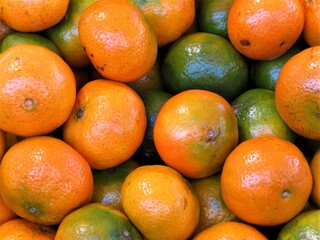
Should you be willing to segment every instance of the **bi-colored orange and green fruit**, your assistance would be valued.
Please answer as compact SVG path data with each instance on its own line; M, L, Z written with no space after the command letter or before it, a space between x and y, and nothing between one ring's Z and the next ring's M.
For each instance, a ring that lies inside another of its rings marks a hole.
M250 73L253 85L257 88L261 88L270 90L274 91L275 89L276 82L283 66L289 59L302 50L302 48L301 47L297 45L293 45L289 50L279 57L272 60L253 60L250 67Z
M238 121L239 137L239 141L242 142L251 138L256 137L268 135L276 136L289 141L293 143L296 139L296 135L287 125L280 116L277 110L275 100L275 96L274 91L260 88L251 88L240 95L230 103L233 109Z
M132 159L130 159L125 162L115 167L102 170L93 170L94 188L93 194L91 202L96 202L111 206L116 209L123 210L121 204L121 190L123 182L129 173L141 165L138 162Z
M290 58L281 69L275 88L275 97L277 110L282 118L291 129L299 135L308 138L316 140L320 140L320 70L319 66L320 58L320 46L307 48Z
M79 91L77 95L76 103L68 119L63 126L63 139L81 154L89 163L92 169L105 169L117 166L130 158L142 143L145 134L147 122L145 107L140 97L137 93L124 83L103 79L96 79L85 84Z
M66 16L60 22L53 26L45 30L44 35L49 39L55 44L63 56L63 59L72 67L85 67L91 65L91 62L84 49L80 42L79 36L78 25L81 16L85 9L98 0L70 0L66 14Z
M80 41L86 52L90 60L99 73L106 78L121 82L128 82L137 80L145 75L150 71L156 60L158 48L156 35L154 31L147 21L142 12L138 7L128 1L124 0L122 1L98 1L89 6L81 15L78 28Z
M199 200L200 208L200 217L199 222L197 228L192 235L195 235L201 232L210 227L222 222L233 221L238 219L228 208L225 204L222 196L221 189L221 175L222 174L218 173L204 178L198 179L191 179L190 183L196 194Z
M199 220L200 211L199 202L197 197L189 182L177 171L167 166L159 165L144 165L133 170L124 181L121 192L121 202L124 212L146 239L158 240L169 239L167 240L182 239L188 239L196 228Z
M23 218L18 218L6 222L0 225L0 238L3 240L55 240L56 230L53 226L49 226L29 221Z
M60 56L61 58L61 53L57 47L52 41L45 37L40 34L36 33L16 32L10 34L3 39L0 44L0 52L4 51L12 46L19 44L32 44L37 45L48 48L49 49Z
M199 31L207 32L218 35L227 39L228 39L228 34L227 23L229 11L235 0L223 0L225 1L217 0L201 0L198 7L197 18L198 23L199 27Z
M314 46L319 46L320 44L320 37L319 39L320 31L320 1L318 0L302 0L304 5L305 11L305 21L303 31L303 38L309 46L313 47Z
M278 240L304 239L315 239L319 238L320 234L320 209L314 209L316 210L312 210L304 212L299 213L298 215L286 223L279 233L278 238Z
M45 30L50 27L56 24L64 18L67 11L69 0L58 0L42 1L36 0L24 1L20 1L2 0L1 3L0 19L4 20L5 23L13 29L18 31L25 32L39 32Z
M293 46L300 36L304 26L304 10L300 0L286 0L276 1L262 0L258 1L254 0L235 0L234 4L231 7L228 16L227 25L229 38L235 48L242 54L250 59L261 60L271 60L280 56Z
M245 223L236 222L232 221L229 221L220 223L214 225L199 233L192 239L195 240L207 240L218 239L229 240L242 239L267 240L267 239L262 233L252 226Z
M315 153L312 158L310 163L310 167L313 178L313 190L312 188L311 198L316 205L320 208L320 147Z
M246 89L247 85L249 72L247 63L243 57L237 52L230 42L222 37L214 34L202 32L197 32L181 38L171 45L164 58L162 65L162 78L165 85L168 90L175 94L185 90L194 89L201 89L214 92L229 100L235 97Z
M124 240L128 239L135 240L142 240L143 238L141 234L132 223L125 214L121 211L105 205L101 203L92 203L77 209L64 218L60 225L58 227L56 235L55 240L84 239L97 239L120 240Z
M154 144L162 160L169 166L175 169L185 176L191 178L201 178L209 176L221 170L226 158L238 143L238 129L237 120L230 104L222 97L215 93L205 90L192 89L181 92L172 97L164 103L157 116L154 127Z
M282 224L287 222L297 215L303 209L311 194L313 181L309 164L302 152L293 143L274 136L262 136L247 140L239 144L228 156L223 167L221 175L221 186L223 199L228 208L239 218L244 221L252 224L264 226L273 226Z
M196 13L195 8L195 0L182 0L178 1L174 0L149 0L145 1L133 0L128 0L141 9L146 19L153 29L156 35L157 39L158 46L164 46L169 44L180 38L183 34L187 32L192 25L194 21Z
M47 48L31 44L18 44L1 53L0 58L0 73L1 77L0 82L0 129L14 134L20 136L31 136L48 134L62 125L68 118L72 110L76 97L76 88L75 77L71 69L63 59Z
M15 144L7 151L2 159L0 166L0 183L1 195L5 204L19 216L30 221L46 225L52 225L59 224L65 216L75 209L90 202L93 191L93 176L88 162L75 150L63 141L59 139L47 136L28 137L27 138Z

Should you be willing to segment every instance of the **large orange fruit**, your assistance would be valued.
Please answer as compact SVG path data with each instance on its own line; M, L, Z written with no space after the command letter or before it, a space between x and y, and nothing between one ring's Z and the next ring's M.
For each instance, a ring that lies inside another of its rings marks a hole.
M88 162L76 151L63 141L49 136L40 136L36 137L29 137L13 145L5 154L0 165L0 182L1 196L8 207L21 217L33 222L48 225L52 225L60 223L63 218L74 209L90 202L93 191L93 176Z
M124 211L129 218L146 239L155 240L173 240L188 239L191 235L197 226L199 219L200 208L198 199L189 182L177 171L167 166L159 165L144 165L133 170L125 179L121 190L121 202Z
M105 169L117 166L130 158L142 143L146 129L147 119L145 109L143 102L137 93L124 83L117 82L103 79L97 79L89 82L80 89L78 93L76 103L70 116L63 128L63 139L80 153L89 163L92 168L97 169Z
M1 225L0 226L0 236L1 240L54 240L55 238L56 231L54 227L50 226L46 226L41 224L32 222L22 218L18 218L9 221Z
M249 58L259 60L270 60L278 57L285 53L298 39L304 27L304 10L300 0L284 0L278 1L262 0L258 1L254 0L235 0L229 12L227 26L229 39L238 51Z
M306 159L300 150L293 143L274 136L264 136L247 140L239 144L230 154L226 160L221 173L221 181L222 195L226 204L233 213L241 219L247 222L258 225L269 226L279 225L288 221L300 212L304 207L307 202L312 190L312 177L310 168Z
M128 1L97 1L85 10L81 16L79 23L79 35L80 41L86 51L89 58L99 73L106 78L123 82L128 82L137 80L145 75L150 71L156 60L157 54L157 41L156 36L151 26L150 27L142 12L138 7Z
M30 136L48 134L60 126L66 121L70 114L76 98L76 88L75 77L70 67L65 63L63 59L50 50L44 47L28 44L19 44L9 48L0 55L0 110L0 129L14 134L20 136Z
M154 127L154 140L155 146L162 160L169 166L177 170L185 176L192 178L200 178L209 176L221 170L224 162L229 153L235 148L238 142L238 127L236 117L230 105L224 98L217 94L206 90L197 90L193 89L184 91L177 94L166 101L160 110L157 116Z
M290 128L299 135L311 139L320 140L320 70L319 66L320 62L320 46L315 47L311 47L304 50L295 55L287 61L281 70L275 87L275 97L277 110L283 119Z
M133 0L129 0L141 9L144 15L156 33L158 46L163 46L169 44L176 40L189 30L193 23L195 18L195 0L182 0L178 1L174 0L149 0L145 1Z
M25 32L38 32L46 29L58 23L65 15L67 11L69 0L53 0L47 1L39 0L17 1L5 0L1 0L0 5L1 10L0 13L0 19L3 19L7 25L14 29L18 31Z
M216 224L197 234L193 239L194 240L211 240L215 239L232 240L240 239L249 240L267 240L267 239L262 233L252 226L245 223L230 221L226 222L224 222Z

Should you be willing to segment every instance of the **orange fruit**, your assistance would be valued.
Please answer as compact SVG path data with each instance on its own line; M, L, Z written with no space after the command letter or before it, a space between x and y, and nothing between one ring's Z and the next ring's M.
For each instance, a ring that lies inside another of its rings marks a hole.
M0 226L4 223L17 217L17 216L7 205L3 200L0 194Z
M144 104L138 94L124 83L117 82L103 79L98 79L89 82L79 90L74 108L63 128L63 139L80 153L89 163L92 168L97 169L105 169L117 166L130 158L135 152L143 141L146 128L147 120Z
M60 224L56 233L55 240L84 239L90 239L123 240L127 239L138 240L144 239L136 228L130 221L126 215L121 211L113 208L109 206L104 205L100 203L91 203L77 209L66 216Z
M275 97L277 110L282 118L291 129L299 135L311 139L320 140L320 69L318 65L320 62L320 46L316 47L311 47L303 50L289 59L281 69L275 88Z
M254 0L236 0L231 7L229 12L227 25L229 38L231 42L238 51L249 58L259 60L269 60L277 58L286 52L298 39L304 27L304 10L300 0L284 0L278 1L262 0L258 1Z
M159 165L144 165L133 170L125 179L121 191L121 203L125 213L146 239L159 240L187 239L193 232L197 226L199 219L199 202L189 182L177 171L167 166Z
M175 41L176 40L189 30L193 23L195 18L195 0L182 0L180 1L172 0L142 1L136 0L128 0L140 8L147 20L150 24L156 33L158 46L164 46Z
M273 226L282 224L288 221L300 212L304 207L311 193L312 187L312 177L309 165L306 159L298 147L290 142L274 136L266 136L249 139L239 144L230 154L227 158L223 167L221 175L221 185L223 198L227 206L236 216L245 221L256 225L267 226Z
M109 205L116 209L123 210L121 204L121 190L123 182L129 173L141 165L133 159L129 159L129 160L115 167L104 170L93 170L94 190L91 202L97 202L101 203L105 205Z
M1 240L54 240L56 232L55 228L51 226L47 226L40 224L28 221L28 220L22 218L18 218L9 221L1 225L0 226L0 232Z
M319 207L320 207L320 147L313 156L313 157L310 163L310 167L313 178L313 187L311 195L311 197L314 203Z
M169 166L179 171L182 175L192 178L202 178L213 174L221 170L225 160L229 153L235 148L238 143L238 129L236 117L230 105L224 98L217 94L206 90L198 90L194 89L184 91L177 94L166 101L158 113L154 126L154 144L162 160Z
M199 200L200 206L200 217L199 222L197 228L193 234L193 236L208 228L212 226L221 222L225 222L235 220L237 220L237 218L227 207L224 202L221 191L221 175L222 174L218 173L205 178L197 179L193 179L189 181L196 194Z
M320 44L320 37L319 39L320 31L320 1L318 0L302 0L304 5L305 11L305 22L303 30L303 38L309 46L319 46Z
M18 31L25 32L38 32L46 29L58 23L65 15L67 11L69 0L57 0L43 1L39 0L21 1L1 0L1 7L0 18L4 20L7 25L14 29Z
M128 82L137 80L145 75L150 71L156 60L157 54L157 41L156 36L152 28L150 27L141 10L133 4L128 1L97 1L88 7L82 14L80 19L78 28L80 41L92 63L99 73L106 78L122 82Z
M63 218L74 209L91 201L93 189L93 179L91 170L87 161L76 151L63 141L49 136L40 136L36 137L29 137L13 145L5 154L0 165L0 183L1 195L6 205L18 215L30 221L47 225L52 225L60 223Z
M267 238L259 231L255 228L250 225L244 223L229 221L228 222L224 222L216 224L197 234L193 239L194 240L210 240L214 239L233 240L239 239L250 240L267 240Z
M59 56L48 49L43 47L30 44L18 44L1 53L0 62L0 73L1 77L0 82L0 106L1 110L0 115L0 129L14 134L20 136L30 136L48 134L60 126L66 121L70 114L76 98L76 87L74 74L71 69Z

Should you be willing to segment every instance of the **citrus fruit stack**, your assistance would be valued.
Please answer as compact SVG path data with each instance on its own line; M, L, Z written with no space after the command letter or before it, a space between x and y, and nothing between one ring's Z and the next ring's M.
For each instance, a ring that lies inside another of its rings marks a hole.
M139 240L228 239L315 239L319 236L320 176L320 0L178 0L87 0L17 1L1 0L0 8L0 239L135 239Z

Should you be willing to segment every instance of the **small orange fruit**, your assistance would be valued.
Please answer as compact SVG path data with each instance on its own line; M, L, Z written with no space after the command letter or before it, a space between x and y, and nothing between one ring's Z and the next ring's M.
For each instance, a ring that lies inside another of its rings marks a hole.
M7 205L3 200L0 194L0 225L4 223L17 217L17 216Z
M145 18L141 10L133 4L128 1L97 1L88 7L81 16L79 23L79 35L80 41L86 51L89 58L100 74L106 78L122 82L128 82L137 80L145 75L150 71L156 60L157 54L157 41L155 33Z
M267 238L259 231L255 228L250 225L244 223L229 221L225 222L219 223L210 227L196 235L193 239L194 240L210 240L217 239L230 240L242 239L247 240L267 240Z
M305 11L305 22L303 30L303 38L309 46L319 46L320 44L320 1L318 0L302 0L304 5Z
M304 27L304 10L300 0L283 0L279 1L261 0L235 0L229 11L227 26L228 30L228 35L231 42L238 51L249 58L259 60L269 60L277 58L286 52L298 39Z
M158 46L163 46L171 43L176 40L189 30L193 23L195 18L195 0L182 0L180 1L172 0L142 1L136 0L129 0L141 9L144 15L156 33Z
M93 190L93 179L91 170L87 161L76 151L63 141L49 136L40 136L36 137L29 137L13 145L5 154L0 165L0 183L1 195L6 205L18 215L30 221L47 225L52 225L60 223L65 216L74 209L80 206L90 202Z
M320 46L316 46L305 49L289 59L281 69L275 88L275 98L277 110L282 118L291 129L299 135L308 138L316 140L320 140L320 70L319 66L320 62Z
M227 158L223 167L221 175L221 185L223 198L227 206L236 216L245 221L256 225L271 226L282 224L288 221L300 212L304 207L311 193L312 187L312 177L310 168L306 159L300 150L293 143L274 136L266 136L260 137L252 138L241 143L233 150Z
M41 224L35 223L22 218L18 218L9 221L1 225L0 226L0 235L1 240L54 240L55 238L56 231L54 227L50 226L46 226Z
M310 163L310 167L313 178L313 187L311 195L311 197L314 203L320 208L320 148L319 148L314 155Z
M238 127L236 117L230 105L224 98L217 94L206 90L199 90L193 89L181 92L175 95L166 101L158 113L154 126L154 144L162 160L169 166L179 171L182 175L192 178L200 178L209 176L221 170L224 162L229 153L235 148L238 143Z
M0 73L1 77L0 82L0 129L14 134L20 136L30 136L48 134L60 126L66 121L70 114L76 98L76 88L75 77L70 67L65 63L63 59L49 49L43 47L30 44L18 44L1 53L0 62Z
M191 236L198 224L200 211L199 206L199 202L189 182L180 174L175 170L167 166L159 165L144 165L133 170L125 179L121 191L121 203L126 214L133 223L146 239L159 240L177 240L186 239Z
M80 153L89 163L92 168L97 169L105 169L117 166L130 158L135 152L143 141L146 128L147 120L145 108L143 102L137 93L124 83L117 82L103 79L99 79L88 82L78 92L76 103L70 116L63 128L63 139Z
M59 225L55 238L55 240L66 240L79 239L87 240L91 239L112 240L142 240L143 238L141 234L122 211L113 208L102 204L103 203L91 203L79 208L67 215Z
M1 10L0 13L0 18L4 20L10 27L18 31L25 32L38 32L46 29L58 23L65 15L67 11L69 0L52 0L48 1L36 0L21 1L1 0L0 6Z

